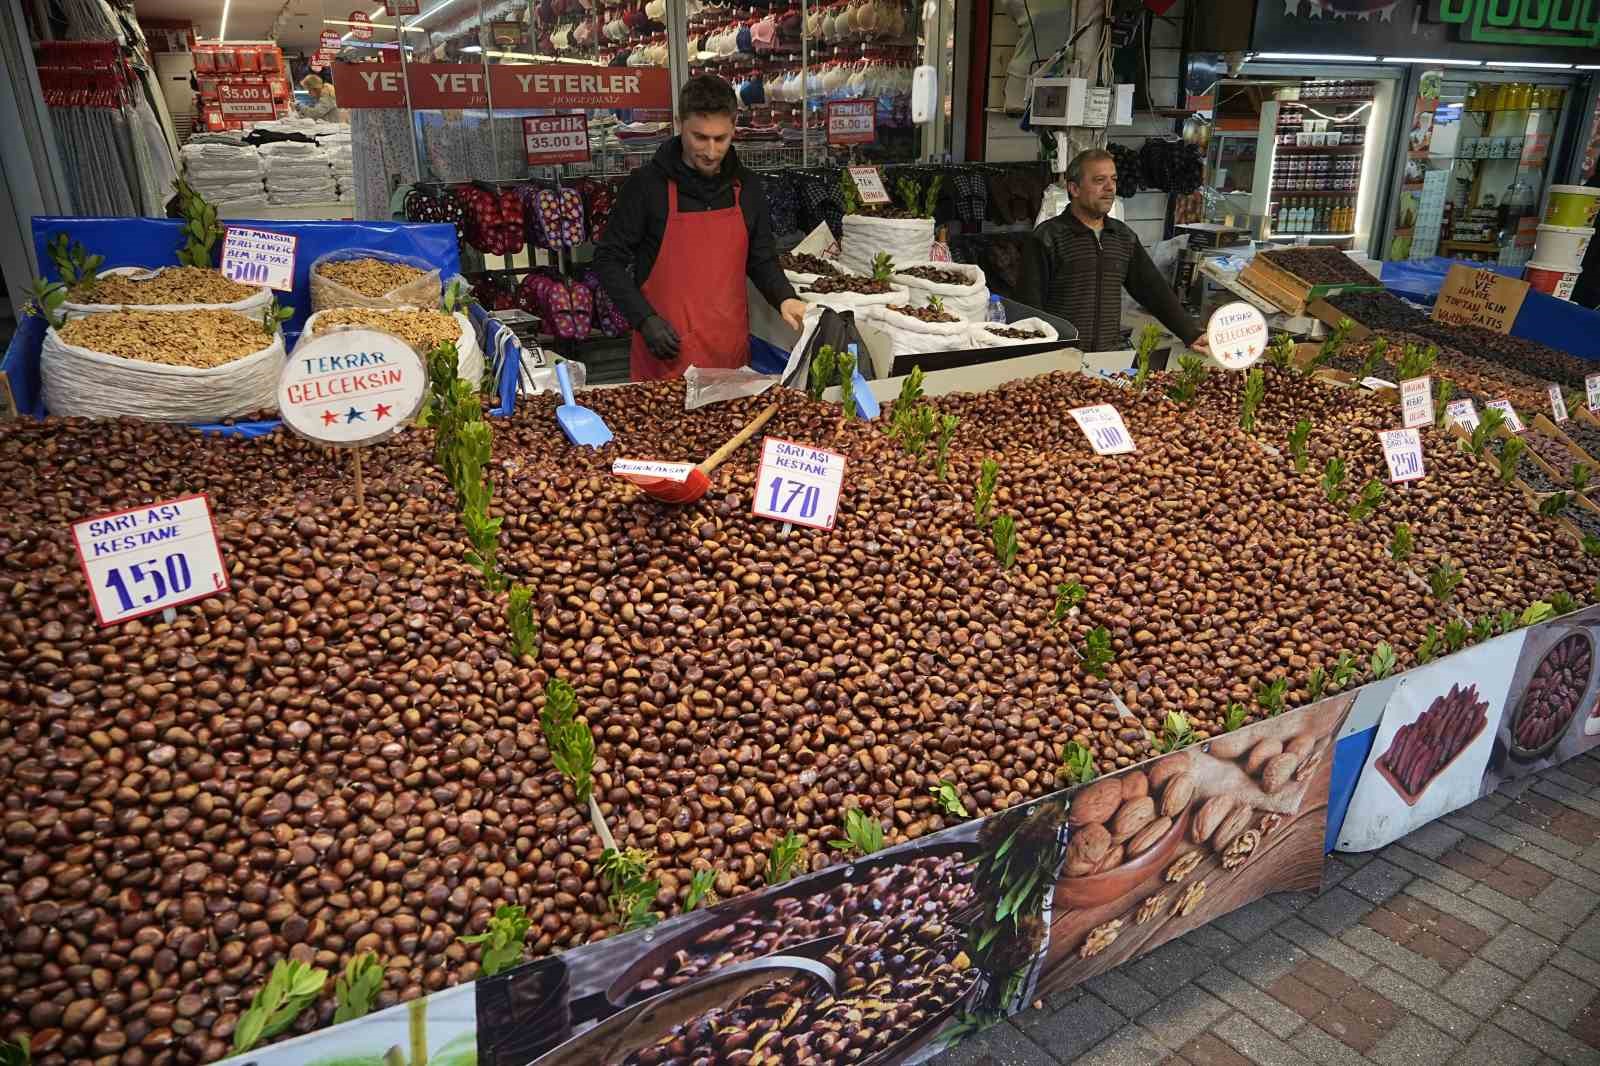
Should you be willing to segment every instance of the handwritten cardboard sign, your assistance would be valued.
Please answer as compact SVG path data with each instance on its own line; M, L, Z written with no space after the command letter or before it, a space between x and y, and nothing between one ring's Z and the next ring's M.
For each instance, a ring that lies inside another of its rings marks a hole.
M419 411L427 385L427 374L420 356L400 338L374 330L358 329L329 333L299 344L282 367L277 392L280 416L292 431L324 444L352 446L374 443L396 432Z
M1458 325L1465 324L1476 325L1508 335L1529 289L1528 283L1491 272L1457 264L1452 266L1438 295L1432 315L1435 321Z

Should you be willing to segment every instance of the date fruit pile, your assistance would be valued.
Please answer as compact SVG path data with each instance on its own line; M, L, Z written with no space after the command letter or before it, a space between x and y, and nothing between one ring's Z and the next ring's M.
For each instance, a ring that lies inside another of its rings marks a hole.
M1563 732L1575 713L1588 687L1593 659L1593 645L1585 632L1575 632L1564 638L1548 651L1540 661L1526 687L1511 721L1510 732L1517 751L1524 753L1540 752Z
M0 956L0 1032L29 1034L41 1066L84 1061L202 1063L224 1056L241 1013L276 961L288 956L331 969L368 950L384 960L382 1007L476 977L477 953L456 938L483 931L498 904L527 907L532 958L616 933L591 822L552 761L538 722L548 679L568 680L595 740L594 797L621 845L653 852L662 914L682 908L695 873L710 870L724 899L762 886L768 853L791 830L804 842L802 870L831 866L847 809L877 821L891 844L953 825L930 792L946 782L975 817L1057 790L1062 745L1078 741L1103 773L1147 759L1168 711L1187 715L1197 738L1221 736L1230 702L1265 718L1257 690L1279 681L1287 707L1309 701L1314 673L1348 657L1358 685L1380 640L1403 669L1446 609L1416 577L1448 557L1464 574L1448 608L1479 615L1568 591L1586 601L1600 570L1450 437L1424 428L1428 476L1358 520L1322 486L1324 463L1342 460L1346 495L1384 474L1376 429L1393 428L1395 403L1268 368L1253 435L1238 430L1241 375L1209 374L1187 408L1166 397L1176 378L1157 373L1142 392L1066 373L925 402L957 419L944 480L877 422L840 421L837 408L786 390L766 433L832 448L850 457L834 529L792 532L751 513L760 449L735 454L700 501L675 508L645 498L608 474L616 457L703 458L772 400L745 397L685 414L682 382L645 383L585 395L616 436L597 451L569 446L543 396L488 424L501 568L531 591L540 640L533 656L510 652L504 594L484 590L428 429L412 429L363 453L367 508L358 512L348 470L284 430L245 442L135 421L48 420L0 425L0 476L16 488L0 524L0 827L0 925L13 949ZM209 497L232 587L161 616L99 628L68 529L74 520L195 492ZM895 982L896 1000L946 1005L969 981L942 933L885 921L882 959L926 949L931 967L861 976ZM1098 402L1117 406L1139 451L1098 457L1068 412ZM799 1031L822 1063L857 1040L824 1009ZM1169 798L1167 781L1108 834L1149 832ZM999 467L987 526L974 519L974 489L989 458ZM1310 419L1308 471L1296 472L1285 439L1299 417ZM1388 551L1396 522L1410 523L1416 551L1403 566ZM1015 523L1016 560L1005 566L995 548L999 515ZM285 1036L331 1023L335 1003L326 995ZM859 1029L868 1042L908 1024L899 1015ZM1056 608L1071 583L1086 593L1070 611ZM1290 763L1266 760L1257 772L1274 781ZM1090 645L1109 656L1089 670Z
M1314 284L1350 284L1376 286L1382 284L1379 280L1358 265L1342 252L1331 248L1266 249L1258 253L1264 260L1304 281Z
M1488 703L1480 697L1475 685L1452 684L1448 693L1435 699L1416 720L1401 727L1378 762L1409 795L1411 803L1424 791L1428 784L1487 724Z

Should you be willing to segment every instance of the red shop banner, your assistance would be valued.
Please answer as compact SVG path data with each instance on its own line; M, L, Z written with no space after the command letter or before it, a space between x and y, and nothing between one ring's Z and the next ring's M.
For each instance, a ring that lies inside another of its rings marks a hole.
M867 144L876 141L875 125L876 101L871 99L834 100L827 103L826 118L827 143L834 145Z
M503 64L490 67L486 89L483 66L476 64L410 64L403 75L399 63L342 63L334 65L334 85L342 108L405 108L408 84L413 109L486 108L490 89L497 109L610 109L671 108L670 74L666 69L642 68L576 67L572 65Z

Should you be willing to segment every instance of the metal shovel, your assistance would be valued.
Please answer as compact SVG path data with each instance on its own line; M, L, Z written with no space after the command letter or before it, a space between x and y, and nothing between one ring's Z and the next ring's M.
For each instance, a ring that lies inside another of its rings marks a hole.
M559 425L571 443L598 448L613 439L613 434L596 412L575 403L567 364L565 360L557 362L555 369L563 400L555 412Z

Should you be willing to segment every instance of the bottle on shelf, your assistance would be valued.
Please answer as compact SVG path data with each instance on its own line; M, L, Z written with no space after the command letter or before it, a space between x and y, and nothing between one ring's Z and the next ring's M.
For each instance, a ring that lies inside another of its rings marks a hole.
M987 308L986 317L987 322L1003 325L1007 323L1007 314L1000 296L996 294L991 294Z
M1274 232L1280 234L1287 231L1288 223L1289 204L1287 200L1281 200L1278 205L1275 221L1272 228Z

